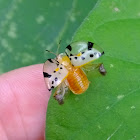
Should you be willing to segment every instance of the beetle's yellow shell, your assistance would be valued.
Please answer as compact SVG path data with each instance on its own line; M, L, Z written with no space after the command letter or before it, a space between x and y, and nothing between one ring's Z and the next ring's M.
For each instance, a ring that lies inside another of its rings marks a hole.
M62 56L64 57L58 58L58 60L59 62L64 65L69 72L66 78L68 82L70 90L75 94L79 94L83 93L87 90L89 86L89 82L86 75L85 74L81 69L82 68L77 68L73 66L72 65L70 59L66 56Z
M83 93L88 89L89 83L89 82L86 75L85 74L80 68L74 68L73 66L72 71L70 71L68 75L67 80L68 81L70 90L75 94L79 94Z

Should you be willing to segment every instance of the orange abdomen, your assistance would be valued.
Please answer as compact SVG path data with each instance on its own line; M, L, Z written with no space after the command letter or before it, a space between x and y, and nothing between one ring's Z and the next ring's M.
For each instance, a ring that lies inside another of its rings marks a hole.
M70 70L68 77L67 78L67 82L68 80L70 90L75 94L80 94L86 91L89 85L89 82L86 75L85 74L80 68L74 68L74 66L71 72Z

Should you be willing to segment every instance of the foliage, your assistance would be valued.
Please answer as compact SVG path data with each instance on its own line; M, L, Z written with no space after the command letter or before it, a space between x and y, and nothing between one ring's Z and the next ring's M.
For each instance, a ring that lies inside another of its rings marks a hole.
M140 72L140 54L139 56L140 48L139 46L140 42L139 38L140 34L140 19L139 21L140 12L139 10L140 2L137 0L137 4L133 1L129 0L123 1L116 1L112 0L110 1L102 0L97 2L96 6L92 9L90 13L83 22L73 37L73 41L82 40L88 40L93 41L104 49L105 55L99 60L103 62L107 71L107 75L103 77L96 73L89 72L88 76L91 82L90 86L86 93L81 95L77 96L71 93L66 100L64 106L59 106L54 100L52 96L49 103L47 115L47 122L46 135L47 139L68 140L72 139L81 140L86 140L84 139L92 140L94 139L99 140L103 139L124 140L128 140L140 139L139 130L140 132L140 120L138 116L140 116L140 105L139 101L140 97L140 86L139 82Z

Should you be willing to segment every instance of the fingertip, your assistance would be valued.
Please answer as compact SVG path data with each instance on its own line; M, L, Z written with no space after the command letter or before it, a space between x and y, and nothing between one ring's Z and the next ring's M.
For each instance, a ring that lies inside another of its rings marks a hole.
M35 137L40 137L41 139L44 134L45 124L47 106L51 93L47 89L43 75L43 64L36 64L38 65L34 65L17 69L6 73L1 75L0 78L0 86L1 84L0 91L0 96L1 102L0 107L1 113L0 113L2 121L9 136L13 136L15 131L18 133L15 137L20 137L24 134L24 129L22 127L23 123L26 128L27 134L29 139L35 139ZM13 126L17 126L15 127L13 129ZM19 118L22 116L22 119ZM6 119L9 118L10 116L10 119Z
M21 92L25 93L24 94L33 92L37 94L39 94L47 100L47 103L49 99L51 94L52 93L47 90L47 84L46 86L45 81L43 75L43 64L35 64L37 65L33 65L25 67L24 67L17 69L11 71L3 74L0 76L0 80L2 83L7 82L12 86L10 87L17 89L18 87L19 91L21 88Z

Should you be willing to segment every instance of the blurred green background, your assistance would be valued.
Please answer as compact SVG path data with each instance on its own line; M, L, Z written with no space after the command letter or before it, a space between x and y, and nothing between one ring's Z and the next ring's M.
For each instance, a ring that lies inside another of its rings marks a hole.
M89 12L93 7L97 0L89 0L88 3L83 0L70 0L72 1L66 0L25 0L0 0L0 73L2 73L21 67L39 63L44 63L46 59L50 57L55 57L44 50L48 49L55 52L56 52L59 40L61 40L61 45L60 52L64 52L64 48L71 42L72 36L76 30L80 25Z

